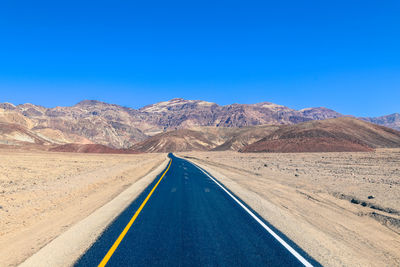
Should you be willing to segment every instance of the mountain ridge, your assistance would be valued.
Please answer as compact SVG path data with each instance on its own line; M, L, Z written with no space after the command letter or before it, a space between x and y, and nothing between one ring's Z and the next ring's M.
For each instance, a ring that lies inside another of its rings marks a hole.
M384 125L384 126L392 128L398 130L400 130L400 113L395 113L391 114L377 117L366 117L360 118L363 120L380 125Z
M238 150L244 152L331 152L372 151L376 148L393 148L400 147L400 131L349 117L343 117L332 119L315 121L311 121L294 125L285 125L256 142Z
M60 106L49 108L29 103L16 105L9 103L0 103L0 110L8 116L20 121L28 130L45 134L50 133L51 137L62 135L58 143L78 142L91 143L105 145L114 148L128 148L157 134L178 129L187 129L195 127L208 127L239 128L263 125L291 125L313 120L319 120L342 117L343 115L333 110L322 107L308 108L296 110L270 102L262 102L254 104L241 104L219 105L215 103L201 100L188 100L181 98L175 98L170 100L151 104L138 109L129 108L96 100L83 100L72 106L66 107ZM374 121L382 125L389 124L397 128L397 124L388 119L380 119ZM374 118L364 118L364 120L374 120ZM0 122L6 120L0 116Z
M400 131L367 122L350 117L341 117L330 119L309 121L297 124L287 125L275 125L251 126L242 128L206 127L200 127L189 129L180 129L158 134L142 142L133 145L131 149L137 152L167 152L171 151L175 152L196 151L223 151L230 150L244 152L357 152L370 152L377 148L393 148L400 147Z

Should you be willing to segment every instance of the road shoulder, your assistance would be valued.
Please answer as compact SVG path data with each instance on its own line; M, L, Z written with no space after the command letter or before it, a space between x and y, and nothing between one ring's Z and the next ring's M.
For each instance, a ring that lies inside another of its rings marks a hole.
M90 247L112 221L125 209L129 206L129 205L162 171L167 165L170 159L166 158L162 164L129 187L112 200L75 225L49 243L44 247L21 264L20 266L72 266L77 259Z
M350 266L397 265L400 261L396 254L398 254L399 243L395 242L396 234L372 219L358 216L355 212L353 206L345 201L335 199L327 194L317 194L288 186L264 177L254 175L248 172L225 167L218 164L194 157L185 157L184 153L179 155L196 164L218 179L222 184L240 198L261 216L281 231L314 258L325 266ZM380 233L372 236L368 233Z

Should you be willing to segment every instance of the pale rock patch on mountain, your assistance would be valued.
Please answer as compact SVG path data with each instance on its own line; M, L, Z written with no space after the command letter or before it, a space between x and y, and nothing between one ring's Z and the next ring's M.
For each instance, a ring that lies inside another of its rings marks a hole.
M34 122L14 109L10 109L5 106L2 106L5 108L0 108L0 122L16 124L20 125L29 129L31 129L35 124Z
M65 133L59 130L48 128L42 128L38 129L35 129L35 132L40 136L44 138L46 138L56 144L66 144L70 143L87 144L93 144L93 142L86 138L75 134L71 134Z
M203 107L207 107L218 106L217 104L210 102L203 101L199 100L186 100L182 98L175 98L168 101L159 102L154 104L148 105L140 109L141 112L154 113L161 113L165 112L183 110L199 108Z
M294 111L294 110L282 105L274 104L276 103L266 102L262 102L260 103L254 104L254 106L262 108L266 108L272 110L270 111L281 112L290 112Z
M38 146L49 145L53 144L53 142L47 138L41 136L27 128L21 125L10 123L4 122L0 122L0 144L5 145L19 146L23 146L27 145L29 146L34 145Z

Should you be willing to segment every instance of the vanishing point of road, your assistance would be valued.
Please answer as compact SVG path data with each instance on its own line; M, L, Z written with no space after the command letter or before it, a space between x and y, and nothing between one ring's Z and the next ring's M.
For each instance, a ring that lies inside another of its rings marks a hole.
M77 261L76 266L257 266L318 266L320 265L295 244L258 215L206 171L188 161L169 154L170 162L166 168L143 192L128 208L117 217L83 256Z

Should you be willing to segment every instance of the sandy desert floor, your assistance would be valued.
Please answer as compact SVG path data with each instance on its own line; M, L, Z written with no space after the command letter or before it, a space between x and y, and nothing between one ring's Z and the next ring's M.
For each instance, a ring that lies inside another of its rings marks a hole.
M382 149L375 152L348 153L267 153L207 152L178 153L178 155L185 156L204 167L262 216L279 229L325 266L400 266L400 149Z
M232 152L201 152L177 153L203 166L261 215L293 240L324 265L329 266L400 266L400 149L383 149L376 152L358 153L323 153L247 154ZM0 149L0 266L13 266L21 262L70 227L112 199L126 188L165 161L165 154L113 155L20 151Z
M112 199L126 188L158 166L165 160L166 154L113 155L103 154L85 154L46 152L20 151L1 149L0 154L0 266L14 266L28 257L75 223L81 220Z

